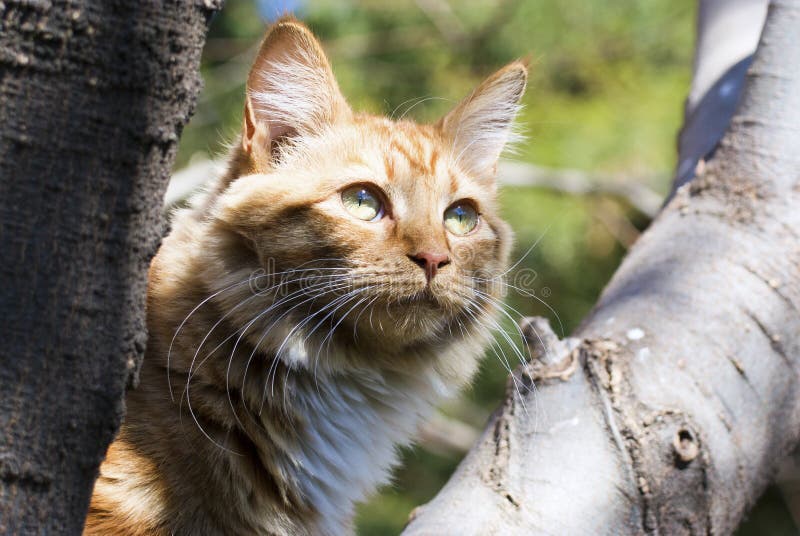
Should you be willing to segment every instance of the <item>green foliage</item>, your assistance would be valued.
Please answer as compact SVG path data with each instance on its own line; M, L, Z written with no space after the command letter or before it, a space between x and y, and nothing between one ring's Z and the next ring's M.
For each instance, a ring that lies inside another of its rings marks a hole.
M675 139L682 117L682 104L690 79L695 2L688 0L620 0L613 2L588 2L584 0L452 0L438 4L452 7L452 16L429 16L414 2L310 0L302 17L324 42L341 87L355 108L383 114L407 115L422 121L434 121L484 77L518 56L531 58L531 77L521 121L529 138L515 157L540 165L628 175L634 180L655 176L668 177L674 164ZM568 197L545 191L516 188L500 192L504 212L517 234L514 261L521 260L514 273L536 274L523 286L537 298L510 291L507 301L511 316L538 315L549 317L555 329L569 333L589 310L625 252L603 223L608 217L622 219L641 229L648 221L615 201ZM210 31L203 69L206 86L195 117L183 135L178 161L181 167L196 153L219 155L240 129L245 77L264 27L251 0L229 0ZM398 534L412 508L432 498L458 463L458 457L434 455L417 446L403 451L403 466L396 472L395 483L358 511L358 532L364 535ZM448 413L480 428L503 395L507 372L496 354L490 351L480 374L461 402L448 405ZM515 357L510 346L502 341L498 352L514 367ZM504 320L503 328L513 336L514 324ZM649 185L663 192L668 188L666 182Z

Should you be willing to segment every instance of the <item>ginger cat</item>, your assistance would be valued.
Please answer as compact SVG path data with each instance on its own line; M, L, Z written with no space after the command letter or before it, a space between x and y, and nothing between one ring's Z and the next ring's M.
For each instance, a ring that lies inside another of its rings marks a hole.
M285 18L268 31L248 78L241 141L232 152L227 172L188 208L180 210L150 269L148 297L149 341L137 388L127 393L127 416L117 439L110 447L95 486L85 530L86 535L337 535L352 533L353 506L386 482L399 445L410 443L419 424L441 399L453 394L470 380L486 347L499 302L497 279L506 269L511 243L510 228L497 216L495 176L497 159L512 134L512 123L526 84L526 65L515 61L490 77L436 124L424 125L353 112L341 94L321 47L306 26Z

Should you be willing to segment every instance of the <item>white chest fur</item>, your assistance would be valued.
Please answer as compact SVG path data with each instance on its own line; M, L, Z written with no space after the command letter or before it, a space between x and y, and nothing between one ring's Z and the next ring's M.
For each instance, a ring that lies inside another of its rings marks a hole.
M397 457L397 447L411 442L421 421L430 414L436 402L452 393L457 386L448 389L439 372L431 365L406 373L366 370L337 375L328 374L324 376L300 375L290 384L293 411L300 416L305 425L295 448L283 460L285 472L296 482L302 493L318 513L321 525L315 528L321 534L344 534L348 529L354 504L365 499L380 485L386 482Z

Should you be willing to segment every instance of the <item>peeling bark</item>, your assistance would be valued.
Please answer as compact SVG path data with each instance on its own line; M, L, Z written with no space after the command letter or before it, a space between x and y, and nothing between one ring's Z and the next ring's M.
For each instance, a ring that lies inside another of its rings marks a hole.
M200 85L197 69L209 17L218 6L219 0L168 2L128 2L120 0L2 0L0 8L0 283L0 534L80 534L98 466L120 423L125 385L133 382L146 342L144 307L147 267L161 236L161 204L180 133L193 107Z
M570 339L558 342L542 322L524 322L530 340L544 339L532 348L533 362L515 373L518 381L533 380L537 391L522 396L511 389L481 437L443 490L428 504L418 509L404 534L726 534L732 532L778 470L778 465L800 439L800 71L800 0L773 1L740 106L714 156L700 175L680 189L626 258L587 319Z

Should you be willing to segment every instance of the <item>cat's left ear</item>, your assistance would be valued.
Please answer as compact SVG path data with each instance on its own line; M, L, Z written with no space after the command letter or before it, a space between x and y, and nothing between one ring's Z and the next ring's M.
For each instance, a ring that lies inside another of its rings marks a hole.
M478 178L494 178L497 161L505 146L514 139L513 121L520 108L520 101L524 93L527 81L527 62L515 61L493 74L482 83L439 122L438 126L453 146L453 157L464 171Z
M256 158L271 158L274 144L279 143L282 139L312 134L352 113L340 91L322 47L308 28L293 18L284 18L272 26L262 43L247 80L242 143L245 152Z

